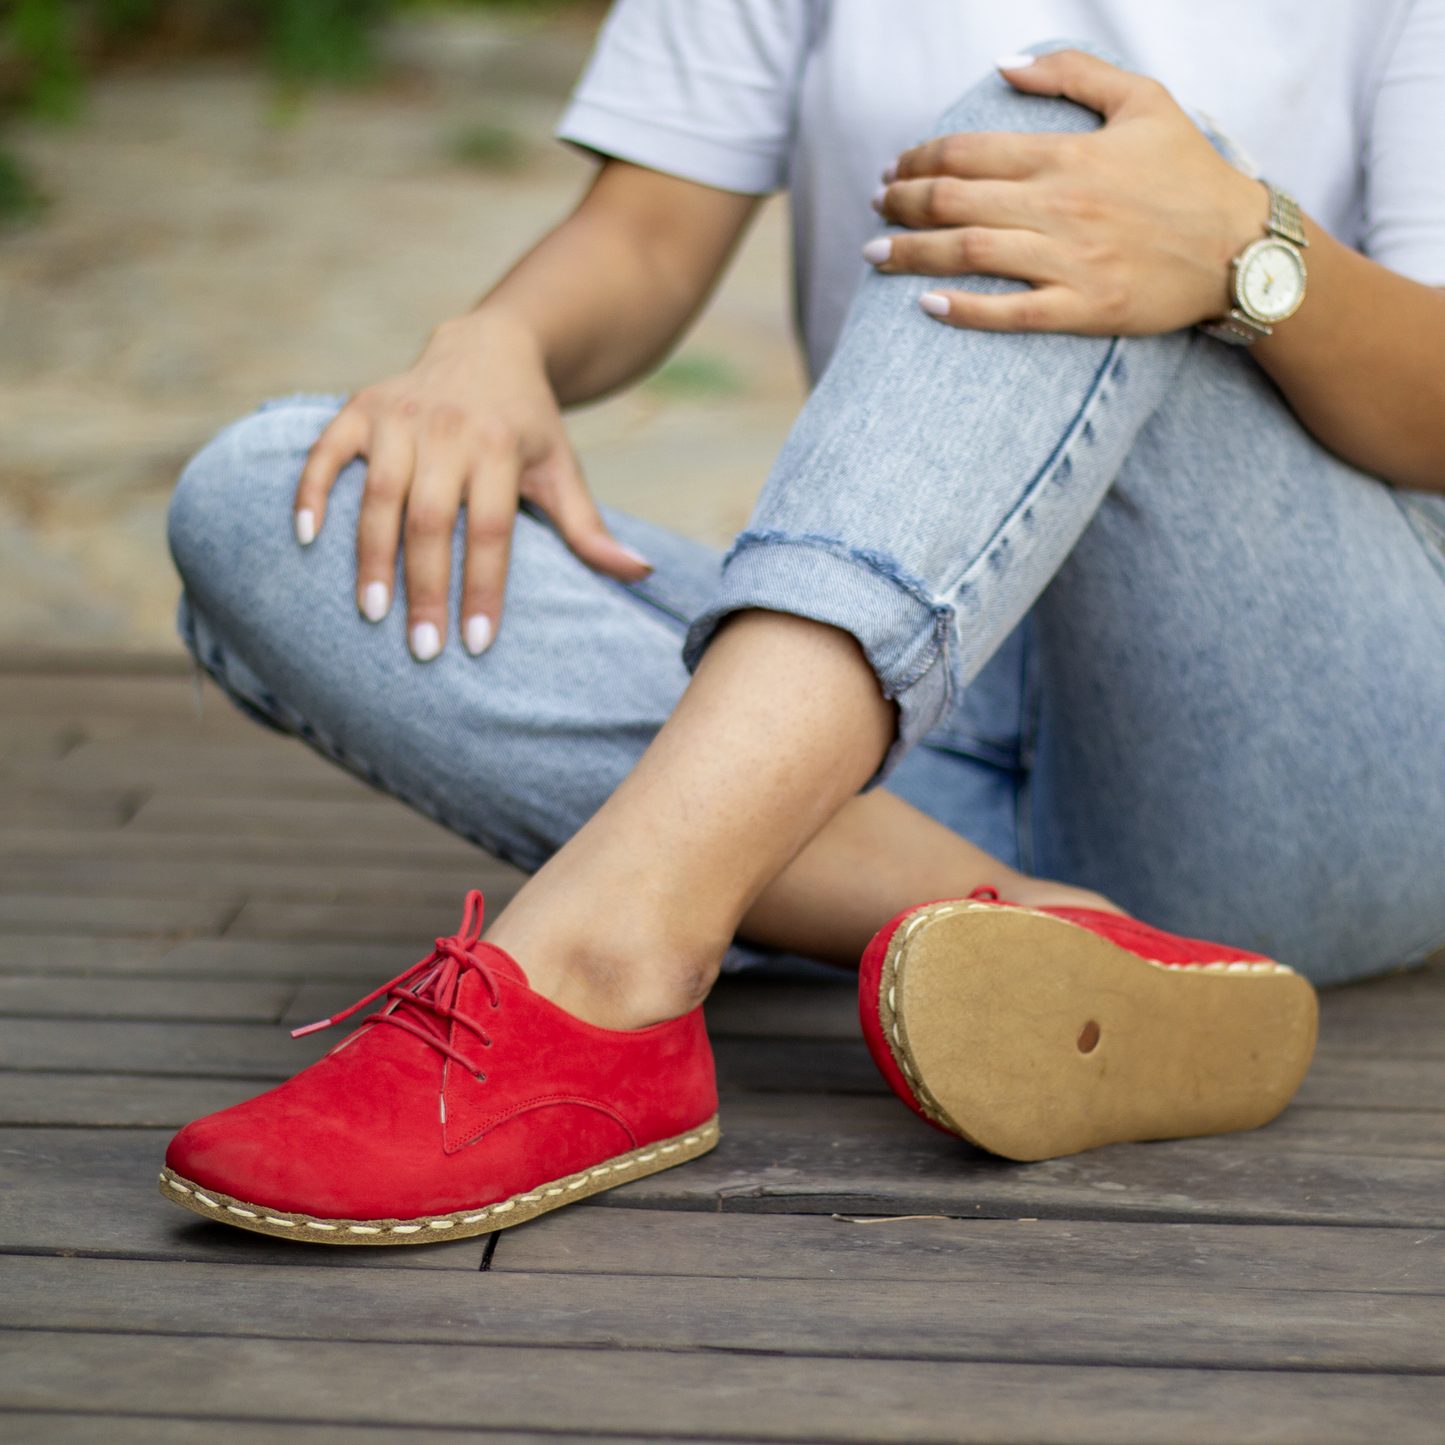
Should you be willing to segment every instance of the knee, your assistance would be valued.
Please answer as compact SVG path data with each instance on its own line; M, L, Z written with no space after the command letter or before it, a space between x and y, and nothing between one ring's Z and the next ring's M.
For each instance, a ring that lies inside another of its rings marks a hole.
M1016 90L997 72L992 70L942 115L934 135L994 130L1027 133L1083 133L1099 128L1103 118L1088 108L1064 97L1030 95ZM1068 38L1043 41L1023 48L1022 53L1041 57L1065 49L1082 51L1121 68L1129 68L1117 54L1092 42Z
M256 549L292 541L289 517L297 481L312 443L337 409L334 401L308 400L270 406L224 429L187 464L173 493L168 516L168 538L175 565L188 589L242 563L254 566Z

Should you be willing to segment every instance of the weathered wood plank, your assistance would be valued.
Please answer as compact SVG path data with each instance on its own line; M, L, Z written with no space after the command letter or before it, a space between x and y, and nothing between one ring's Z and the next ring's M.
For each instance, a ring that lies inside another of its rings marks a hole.
M704 1005L709 1036L746 1038L861 1039L856 986L850 983L812 985L787 983L754 982L745 976L721 977Z
M1439 1111L1445 1098L1445 1068L1438 1059L1384 1059L1341 1057L1318 1054L1294 1101L1299 1106L1334 1108L1367 1108Z
M191 1120L241 1102L274 1085L271 1081L243 1081L227 1079L162 1078L133 1075L34 1072L0 1073L0 1126L54 1127L178 1128Z
M460 923L464 894L450 899L413 906L350 902L340 903L289 903L253 898L244 905L226 930L227 938L273 939L284 942L353 940L366 943L411 941L419 958L425 954L435 937L454 934ZM515 890L498 889L488 894L488 910L500 910Z
M490 1267L493 1273L655 1275L971 1284L1030 1283L1078 1290L1099 1285L1147 1288L1317 1290L1445 1294L1445 1232L1332 1228L1327 1226L1254 1226L1070 1221L756 1215L581 1208L564 1209L500 1234Z
M892 1094L861 1040L805 1039L770 1040L722 1037L714 1041L719 1088L725 1091L753 1091L794 1093L815 1092Z
M374 797L369 785L296 741L254 727L242 738L227 741L195 737L179 748L170 738L85 739L46 769L51 780L69 786L112 786L141 784L170 791L199 784L244 781L272 788L282 784L333 789L336 797Z
M1253 1288L1232 1290L1095 1280L1083 1288L1020 1280L948 1287L937 1281L893 1280L881 1291L876 1281L511 1273L481 1280L456 1271L366 1270L0 1255L0 1328L89 1331L116 1327L156 1334L214 1334L339 1341L605 1347L637 1350L685 1347L879 1359L1259 1369L1389 1370L1445 1373L1445 1295Z
M422 848L437 846L437 837L454 837L439 825L390 799L379 796L344 801L243 797L195 799L158 793L145 800L126 826L137 833L170 832L293 838L325 837L334 833L367 832L395 847L414 843Z
M239 894L233 899L158 899L98 898L82 894L28 895L0 894L0 930L11 933L91 934L108 937L152 937L221 932L236 912L240 902Z
M14 1409L87 1410L178 1416L463 1427L485 1420L489 1428L780 1440L890 1442L1026 1441L1049 1445L1096 1441L1217 1445L1220 1440L1318 1445L1388 1438L1395 1445L1436 1445L1445 1384L1439 1377L1256 1371L1190 1371L679 1354L674 1352L326 1343L305 1341L10 1332L0 1342L0 1402Z
M0 891L9 894L45 894L81 892L92 895L143 898L193 898L219 895L261 897L271 901L320 902L350 901L414 906L459 907L467 889L474 886L499 894L515 892L525 876L480 854L464 867L452 862L444 868L380 866L358 862L347 865L239 860L184 860L112 859L87 856L14 858L0 855Z
M144 800L139 797L100 791L94 794L68 795L37 791L7 790L0 797L0 828L39 828L69 830L82 834L97 830L119 830L131 817Z
M56 934L35 933L14 935L0 935L0 973L54 971L58 973L127 973L146 970L176 946L172 940L123 939Z
M0 1060L9 1068L282 1080L319 1058L341 1035L321 1034L293 1041L288 1031L276 1026L232 1024L171 1024L142 1022L0 1019Z
M29 858L65 858L137 861L346 867L354 865L381 869L395 867L405 873L427 869L473 871L482 877L494 870L513 871L471 843L440 828L424 843L339 831L320 836L297 838L210 833L144 833L127 829L108 832L34 828L0 829L0 855Z
M193 722L197 719L196 689L190 675L167 677L76 676L0 674L0 711L10 717L93 715L104 718L135 718L147 720L164 717ZM212 683L202 679L200 716L216 713L226 723L245 723L237 732L256 732L257 724L236 710Z
M169 980L0 976L0 1016L12 1017L278 1023L296 994L298 986L285 982L173 979Z
M486 1236L425 1247L354 1251L273 1239L207 1222L167 1201L157 1193L157 1180L171 1129L18 1129L0 1131L0 1252L265 1264L277 1263L371 1268L479 1270ZM205 1092L222 1086L211 1084L198 1087L196 1115L211 1104Z
M449 1442L463 1442L467 1445L538 1445L538 1437L532 1432L458 1430L391 1426L302 1424L286 1421L228 1420L188 1418L166 1419L153 1416L94 1415L65 1412L0 1412L0 1430L13 1445L194 1445L203 1438L207 1445L445 1445ZM685 1445L677 1436L607 1436L607 1445ZM597 1445L598 1436L547 1432L546 1445Z
M1269 1132L1106 1148L1069 1158L1021 1165L986 1156L904 1114L893 1133L747 1132L729 1127L729 1095L722 1104L723 1139L716 1150L699 1160L597 1197L599 1205L752 1212L880 1214L937 1213L960 1217L1106 1219L1259 1223L1326 1223L1418 1227L1445 1226L1445 1161L1312 1152L1276 1145Z
M187 978L279 979L300 982L307 978L331 978L359 982L390 978L422 957L414 944L317 943L291 944L269 941L196 938L177 941L91 938L38 934L0 936L0 973L15 973L128 977L139 975Z

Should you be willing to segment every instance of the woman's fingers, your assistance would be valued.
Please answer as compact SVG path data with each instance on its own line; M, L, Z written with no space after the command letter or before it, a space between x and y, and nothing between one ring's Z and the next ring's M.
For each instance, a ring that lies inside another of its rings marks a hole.
M1050 155L1052 145L1059 137L1047 134L1031 134L1000 132L969 132L937 137L901 153L890 169L889 182L941 176L975 179L1020 180L1033 175Z
M1046 332L1103 335L1115 334L1118 328L1098 323L1089 315L1076 292L1063 285L1047 285L1035 289L998 295L987 295L951 290L934 290L924 293L917 304L930 316L946 324L963 329L1003 332Z
M407 597L407 637L410 650L419 661L429 661L441 652L447 639L453 541L458 515L477 461L463 434L464 422L460 412L450 407L439 407L430 416L418 447L414 478L406 503L404 526L404 567ZM515 484L502 478L498 506L515 508Z
M409 428L383 418L373 438L357 531L357 607L368 620L378 622L387 615L391 605L402 516L415 465L415 450Z
M1040 284L1061 279L1061 260L1058 243L1035 231L995 229L987 226L969 226L930 231L912 232L876 238L863 247L863 257L883 273L946 276L977 274L1000 276Z
M1131 102L1147 98L1164 99L1168 95L1157 82L1078 50L1061 50L1035 59L1026 66L1004 65L1000 67L1011 85L1029 94L1066 97L1110 119ZM1024 57L1006 57L1011 62Z
M345 407L325 428L310 451L298 485L293 508L293 520L297 541L304 546L309 545L320 533L330 492L341 469L357 456L366 454L371 432L370 419L353 403Z
M554 453L544 466L529 473L525 491L548 515L569 547L585 564L622 582L639 582L654 569L646 558L616 540L608 530L590 494L574 456L568 448Z
M947 176L927 179L895 182L879 195L875 208L886 221L916 230L963 226L1018 227L1037 226L1036 202L1027 185L1009 181L971 181Z

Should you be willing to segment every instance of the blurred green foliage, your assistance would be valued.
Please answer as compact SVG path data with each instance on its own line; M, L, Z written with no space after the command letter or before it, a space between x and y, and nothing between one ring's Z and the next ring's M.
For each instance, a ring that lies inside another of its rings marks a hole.
M113 55L139 50L164 55L224 46L261 50L293 106L299 90L312 83L356 83L375 78L379 65L374 40L378 25L394 11L429 0L0 0L0 120L18 115L63 122L79 114L89 70ZM501 127L480 127L456 140L457 158L483 167L506 168L518 163L522 148L519 140ZM0 143L0 221L21 218L38 210L39 199L23 168ZM587 0L463 0L467 3L514 11L555 9Z
M0 226L28 219L41 209L41 200L23 167L5 151L0 150Z
M525 158L526 146L521 136L510 125L500 122L474 124L461 129L453 138L452 153L454 158L464 164L485 170L503 171L516 169Z
M675 356L645 383L647 389L671 399L705 401L738 394L746 388L743 377L725 357L710 352L694 352Z
M289 82L349 82L370 78L377 69L372 39L375 26L400 0L0 0L0 79L12 107L41 118L65 119L79 106L86 69L99 58L161 32L258 40L265 48L273 71Z

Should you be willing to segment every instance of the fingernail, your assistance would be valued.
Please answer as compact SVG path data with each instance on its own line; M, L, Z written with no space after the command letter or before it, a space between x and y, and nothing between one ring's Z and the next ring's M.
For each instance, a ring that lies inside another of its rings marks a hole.
M364 588L362 610L364 616L373 623L381 621L389 612L390 596L388 587L383 582L372 582Z
M485 614L479 614L466 620L463 630L463 641L467 651L474 656L479 655L488 649L493 639L493 631L490 619Z
M644 556L632 548L619 544L623 552L630 558L640 565L646 567L649 572L655 570L653 564Z
M874 265L878 265L887 261L891 255L892 241L887 237L880 237L868 241L862 248L862 255L865 260Z
M315 515L311 509L302 509L297 511L294 518L295 532L298 543L303 546L309 546L315 539L316 534Z
M896 160L889 163L882 174L882 179L885 185L891 184L897 179L898 169L898 164Z
M918 304L922 310L935 317L942 317L948 315L950 308L949 299L941 293L930 291L922 294L918 299Z
M886 197L887 187L883 186L878 189L872 198L870 203L873 209L881 214L884 201Z
M411 650L417 660L425 662L437 656L441 650L441 639L436 625L428 621L423 621L412 627L410 640Z
M1014 54L1001 57L995 61L996 68L1001 71L1017 70L1026 68L1034 64L1036 57L1025 54Z

